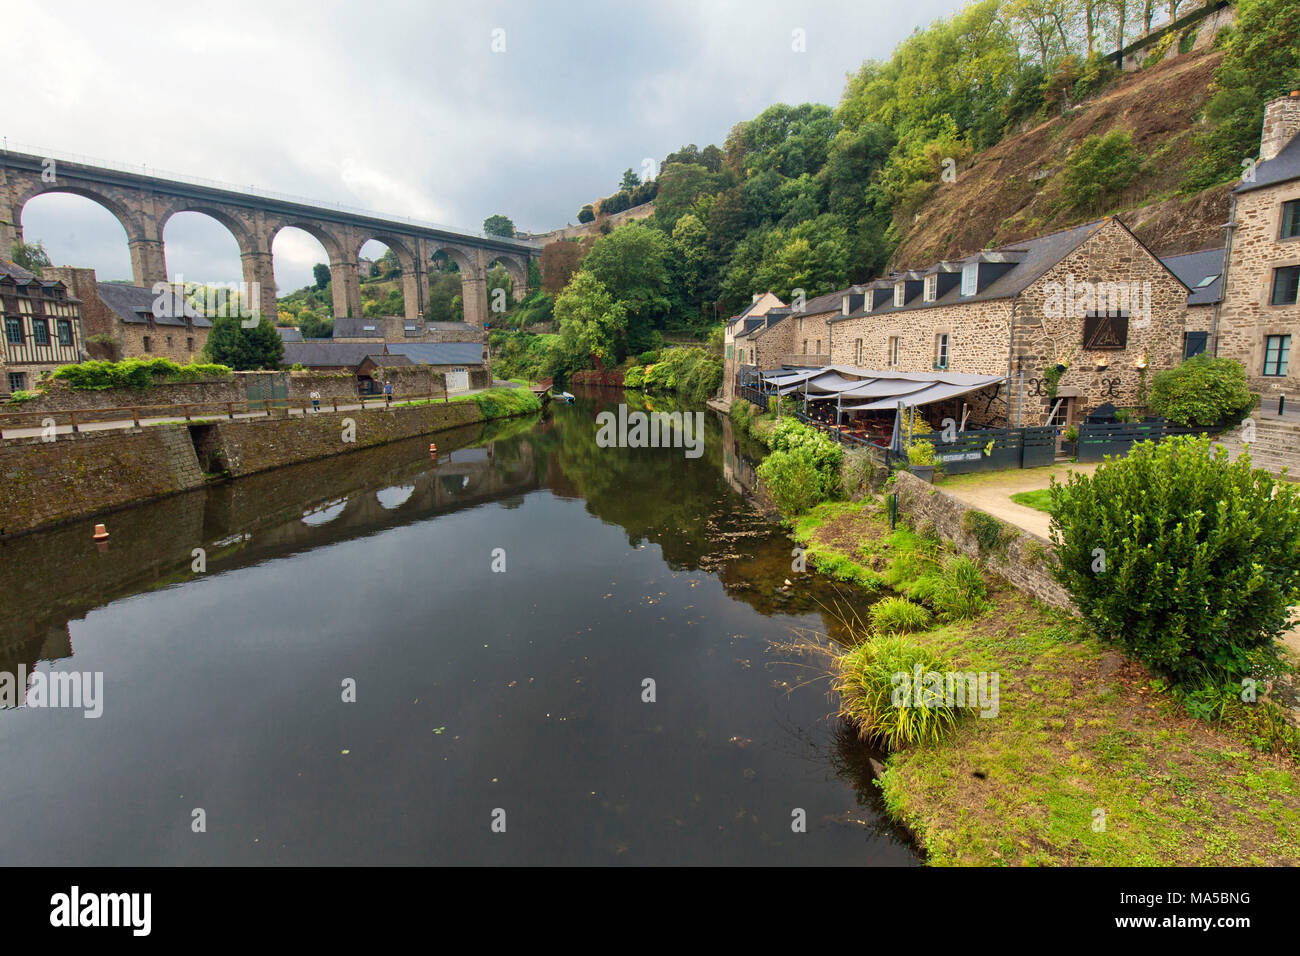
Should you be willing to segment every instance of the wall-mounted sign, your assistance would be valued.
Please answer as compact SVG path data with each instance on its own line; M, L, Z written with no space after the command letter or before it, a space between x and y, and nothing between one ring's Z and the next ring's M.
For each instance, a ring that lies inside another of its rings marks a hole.
M1088 313L1084 318L1083 349L1088 350L1124 350L1127 346L1127 338L1129 318L1128 313L1110 314Z

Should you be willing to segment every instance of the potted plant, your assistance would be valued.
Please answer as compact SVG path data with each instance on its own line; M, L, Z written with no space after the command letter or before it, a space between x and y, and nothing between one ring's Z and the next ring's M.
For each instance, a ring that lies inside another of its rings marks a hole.
M1071 424L1063 432L1062 437L1065 449L1071 458L1077 457L1077 445L1079 437L1078 429L1075 425Z
M920 441L909 445L907 451L910 472L925 481L932 483L934 478L936 467L936 457L934 445L927 441Z

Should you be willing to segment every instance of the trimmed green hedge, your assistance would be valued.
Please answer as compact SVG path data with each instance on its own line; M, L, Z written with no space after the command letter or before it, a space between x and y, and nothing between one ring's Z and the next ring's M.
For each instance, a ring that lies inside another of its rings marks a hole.
M225 365L195 363L183 366L164 358L149 359L128 359L118 362L102 361L98 360L63 366L51 373L50 378L66 382L69 388L76 390L145 389L158 385L200 381L215 378L225 378L234 373Z

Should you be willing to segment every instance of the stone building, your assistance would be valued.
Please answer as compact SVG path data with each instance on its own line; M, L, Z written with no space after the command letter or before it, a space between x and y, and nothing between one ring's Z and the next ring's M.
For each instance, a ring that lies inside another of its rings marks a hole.
M359 390L363 393L373 391L373 383L389 380L393 375L414 381L420 374L429 377L450 392L491 386L491 374L481 360L481 345L477 342L427 342L405 343L376 341L340 342L329 339L312 339L299 342L285 342L282 364L290 367L297 365L313 371L351 374L356 377ZM376 376L375 368L383 370Z
M79 302L63 281L51 277L41 278L5 259L0 259L0 309L3 313L3 333L0 337L0 397L31 388L40 375L64 365L79 362L86 358Z
M181 294L171 288L157 294L149 287L97 281L95 269L61 266L47 268L48 275L64 282L81 301L82 324L88 349L94 357L118 360L126 358L168 358L180 364L203 361L202 353L212 323Z
M759 315L748 312L736 317L729 326L735 349L724 352L724 384L729 382L733 394L739 380L739 369L745 365L765 369L785 366L798 367L816 367L829 364L830 319L860 308L863 298L861 290L845 289L804 301L797 299L789 306L765 304L765 311Z
M1210 315L1188 313L1188 287L1117 218L1110 218L877 280L865 286L861 308L828 319L830 362L838 366L916 373L947 372L999 376L1003 381L968 398L969 425L1069 425L1100 404L1137 405L1154 371L1176 365L1184 356L1186 331L1209 331ZM1052 377L1057 376L1055 399L1049 398Z
M1280 393L1294 396L1300 383L1300 369L1290 364L1290 352L1300 327L1300 91L1266 104L1259 163L1234 190L1226 241L1227 255L1222 298L1213 332L1218 356L1232 358L1245 366L1251 388L1268 402Z
M738 381L738 369L742 366L754 364L753 349L751 345L748 362L745 353L747 343L737 340L748 332L764 324L765 318L770 310L786 308L783 302L771 292L754 295L750 306L742 312L730 318L724 328L724 399L729 400L734 396Z

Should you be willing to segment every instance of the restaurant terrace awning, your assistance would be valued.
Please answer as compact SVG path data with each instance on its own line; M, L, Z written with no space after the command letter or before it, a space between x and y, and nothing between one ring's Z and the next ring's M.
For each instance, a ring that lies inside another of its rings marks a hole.
M885 398L863 404L844 406L842 410L850 411L890 410L896 408L900 403L905 407L913 407L942 401L970 393L1003 381L1000 377L990 376L987 382L976 384L961 384L936 382L905 393L897 393Z
M1005 379L1001 376L943 372L909 372L864 369L848 366L832 365L813 370L776 370L762 373L763 379L784 395L802 391L809 401L836 399L841 411L891 410L901 402L907 408L941 401L1001 383Z

